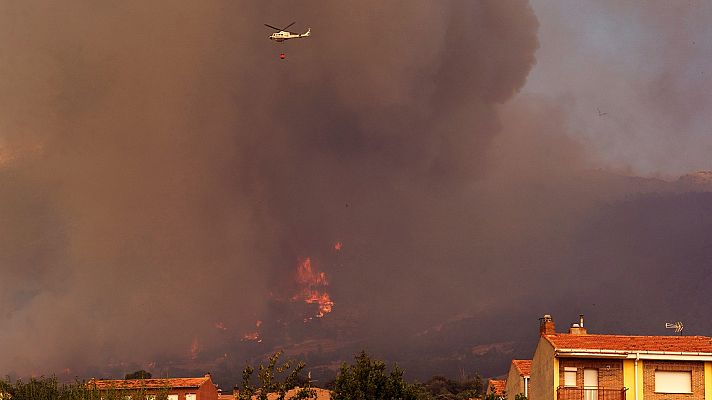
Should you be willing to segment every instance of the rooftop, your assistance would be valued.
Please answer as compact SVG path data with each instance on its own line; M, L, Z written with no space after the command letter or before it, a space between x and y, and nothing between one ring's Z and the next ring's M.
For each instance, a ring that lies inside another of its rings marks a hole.
M91 379L88 383L91 387L96 386L96 388L101 390L108 389L118 389L122 390L131 389L152 389L175 388L196 388L201 386L206 382L210 380L210 376L195 378L162 378L118 380L103 380Z
M506 387L506 380L492 379L490 379L488 385L488 394L489 392L490 387L496 395L500 395L504 394Z
M512 360L512 365L513 363L519 372L520 376L530 376L531 372L531 370L532 360Z
M325 389L317 388L312 388L316 393L316 400L330 400L330 391ZM286 392L285 397L286 400L294 399L300 389L299 387L290 390ZM268 393L268 400L275 400L279 397L277 393ZM253 400L257 398L257 396L253 396Z
M578 350L600 350L634 352L638 351L676 353L712 353L712 338L704 336L638 336L616 335L586 334L560 334L542 335L555 349Z

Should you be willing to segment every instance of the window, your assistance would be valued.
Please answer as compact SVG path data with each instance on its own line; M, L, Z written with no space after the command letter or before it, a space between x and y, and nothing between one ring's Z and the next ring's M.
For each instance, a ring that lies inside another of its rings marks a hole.
M185 395L186 399L187 400L196 400L196 394L187 394Z
M171 394L167 396L168 400L178 400L178 395L176 394Z
M156 395L146 395L146 400L156 400Z
M584 400L598 400L598 369L583 369L584 381Z
M564 386L569 387L576 387L576 379L577 369L574 367L565 367L564 372Z
M692 393L691 382L691 371L663 371L655 370L655 393Z

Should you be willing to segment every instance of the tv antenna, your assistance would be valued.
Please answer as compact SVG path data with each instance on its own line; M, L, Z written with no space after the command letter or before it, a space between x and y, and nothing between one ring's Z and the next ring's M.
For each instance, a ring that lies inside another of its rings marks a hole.
M684 328L684 326L682 322L678 321L674 323L666 323L665 326L666 329L674 329L676 333L680 334L681 335Z

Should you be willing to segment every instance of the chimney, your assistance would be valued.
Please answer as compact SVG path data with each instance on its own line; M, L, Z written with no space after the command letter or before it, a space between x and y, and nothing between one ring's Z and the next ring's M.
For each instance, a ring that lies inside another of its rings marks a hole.
M579 323L573 323L570 328L569 331L570 334L580 335L584 335L588 333L587 332L586 328L584 328L583 323L583 314L579 314Z
M552 318L550 314L547 314L540 318L540 325L539 329L540 335L551 335L556 333L555 329L555 325Z
M569 334L578 335L583 335L587 334L587 333L586 329L582 327L577 323L573 323L571 327L569 329Z

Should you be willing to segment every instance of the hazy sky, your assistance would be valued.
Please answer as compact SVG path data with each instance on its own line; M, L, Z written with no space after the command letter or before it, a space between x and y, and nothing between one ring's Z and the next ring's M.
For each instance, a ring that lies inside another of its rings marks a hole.
M626 2L608 1L555 1L533 0L532 5L540 22L539 37L541 46L536 55L537 63L530 74L522 93L540 93L557 98L566 103L570 134L583 142L605 166L638 174L674 177L694 170L712 169L712 111L712 27L708 22L712 16L712 3L703 0ZM597 108L608 115L598 118Z
M429 375L431 357L450 368L472 368L482 361L471 346L507 341L525 358L540 314L562 315L563 325L583 311L604 330L657 333L661 318L692 318L711 303L704 289L710 278L712 210L706 187L688 187L639 176L675 177L688 171L710 168L710 3L646 1L633 6L614 1L554 2L515 0L308 2L259 1L125 1L114 4L88 1L0 1L0 359L1 373L119 374L140 367L171 374L210 370L237 372L244 362L285 346L314 364L333 366L363 347ZM282 26L294 21L294 32L312 28L312 37L276 45L264 23ZM318 319L324 292L334 304L331 312ZM702 321L690 331L709 334L712 322ZM637 312L644 305L657 308L655 316ZM504 364L513 352L491 358ZM308 257L312 271L298 270Z

